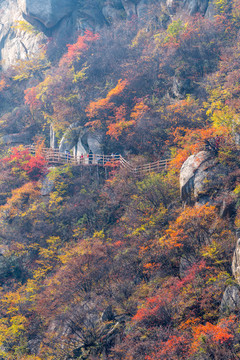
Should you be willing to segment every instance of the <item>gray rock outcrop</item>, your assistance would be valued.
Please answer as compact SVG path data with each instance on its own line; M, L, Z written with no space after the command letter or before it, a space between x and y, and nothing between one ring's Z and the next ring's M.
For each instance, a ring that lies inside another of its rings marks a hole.
M87 132L86 136L86 140L88 145L88 149L92 151L95 154L102 154L102 133L97 131L93 132ZM81 142L81 138L80 137L78 143Z
M136 16L137 11L135 3L130 0L122 0L122 4L126 13L128 19L131 19L135 14Z
M240 292L238 287L234 285L229 285L224 292L222 300L220 306L220 311L224 313L227 313L240 310Z
M0 138L0 142L4 145L13 145L24 144L26 145L31 143L31 139L32 137L30 132L22 132L24 133L20 133L5 135Z
M238 283L239 285L240 283L240 237L237 241L235 250L233 255L232 268L232 272L235 279Z
M103 7L102 9L102 13L107 22L110 24L114 23L121 20L123 14L121 10L114 7L113 3L112 2L107 2Z
M30 55L39 51L39 46L46 37L43 33L35 33L25 32L20 30L16 28L17 23L25 20L22 13L17 0L5 0L0 2L1 23L0 24L0 60L1 60L3 69L7 68L18 60L20 59L22 60L26 59Z
M55 149L57 148L57 139L54 129L52 125L50 125L50 148Z
M89 153L90 149L94 154L102 154L102 133L98 131L94 131L94 132L82 127L77 123L72 123L69 127L63 136L60 142L59 151L64 154L66 150L68 151L73 150L74 156L80 156Z
M229 172L229 168L225 165L218 162L217 157L210 152L206 151L202 151L195 155L192 155L186 160L182 166L180 173L180 185L181 197L183 201L189 203L193 200L203 204L210 201L212 193L214 192L214 194L220 193L223 186L223 179L227 176Z
M59 149L59 151L63 153L67 150L69 151L76 146L79 136L80 133L82 128L80 127L78 123L74 123L72 124L71 124L64 134L60 142Z
M208 6L209 0L185 0L183 5L184 7L190 15L195 15L193 14L199 13L204 15L206 12L208 8Z
M185 277L186 276L193 265L193 264L197 262L196 258L192 255L188 254L184 254L181 258L180 261L179 270L179 274L181 279Z
M42 181L41 188L40 192L42 196L46 196L50 194L53 191L55 183L55 167L52 167L48 169L50 172L46 175L44 177Z

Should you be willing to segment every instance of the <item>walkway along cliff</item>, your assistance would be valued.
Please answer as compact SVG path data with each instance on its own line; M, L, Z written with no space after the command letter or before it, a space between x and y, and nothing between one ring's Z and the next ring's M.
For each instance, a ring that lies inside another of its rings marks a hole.
M117 166L125 168L134 175L138 175L145 174L153 172L158 173L167 169L170 163L170 159L165 159L137 166L133 165L125 159L122 155L118 154L109 155L99 154L92 154L92 160L93 161L89 162L89 155L85 154L81 156L75 156L70 153L63 153L56 149L47 148L43 148L42 151L43 155L46 159L49 165L62 165L67 164L75 166L89 166L93 165L102 166ZM35 154L36 149L34 145L24 146L33 154Z

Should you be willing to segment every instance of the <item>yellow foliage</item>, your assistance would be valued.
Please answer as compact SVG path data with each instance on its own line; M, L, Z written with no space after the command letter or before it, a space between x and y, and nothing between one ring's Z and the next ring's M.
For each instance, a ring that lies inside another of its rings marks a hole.
M1 300L1 303L6 305L7 309L7 314L15 313L15 312L19 310L19 306L22 301L24 300L22 296L19 291L13 292L10 291L4 295Z
M82 81L86 79L87 78L86 73L86 72L89 68L89 66L87 66L87 63L85 63L80 71L74 72L74 67L71 68L73 69L71 69L73 73L73 78L72 82L75 83L79 83L77 82Z
M13 255L18 257L23 256L28 254L28 250L26 246L27 245L21 244L23 243L14 242L9 252L9 255Z
M47 60L46 55L44 51L41 51L38 55L38 56L35 55L25 60L18 60L16 64L14 67L16 74L17 75L13 76L13 80L17 81L21 81L26 80L35 75L37 74L35 73L41 72L45 70L50 67L50 62Z
M12 196L8 200L6 204L0 207L0 211L4 214L11 217L18 215L19 217L22 213L24 217L25 210L29 204L31 202L36 199L39 195L40 194L39 189L36 183L30 182L28 182L21 187L12 191Z
M240 208L238 208L237 213L235 219L235 226L238 228L240 228ZM238 187L238 192L240 189L240 184Z
M0 321L0 346L2 346L5 342L9 342L17 339L22 332L24 331L26 326L28 322L25 316L19 315L15 315L10 318L10 320L5 318L1 318Z
M226 259L219 259L220 256L223 250L221 244L215 241L212 241L211 244L204 246L200 251L201 255L205 258L208 258L215 262L214 263L214 264L219 265L223 263L229 261ZM224 234L223 235L224 237Z
M33 27L29 22L22 20L20 21L16 21L14 25L12 27L13 29L18 30L31 34L36 35L40 34L40 32Z

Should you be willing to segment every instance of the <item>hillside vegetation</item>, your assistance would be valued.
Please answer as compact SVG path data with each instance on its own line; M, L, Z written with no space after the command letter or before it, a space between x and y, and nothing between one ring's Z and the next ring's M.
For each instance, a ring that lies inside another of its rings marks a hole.
M47 59L47 44L39 55L18 63L1 74L0 86L1 136L30 131L38 149L34 156L22 146L9 149L7 145L1 147L0 204L0 251L0 358L12 360L108 359L125 360L223 360L240 358L239 311L240 302L232 309L221 306L223 294L227 286L239 287L230 267L236 242L235 232L240 226L240 197L239 146L235 140L240 131L240 5L238 0L214 0L216 15L207 19L199 15L191 17L182 12L170 17L153 5L148 15L149 21L143 24L134 18L120 22L113 27L105 27L96 34L88 31L73 44L69 45L59 61ZM50 123L59 140L69 126L77 122L85 128L103 132L103 152L122 154L135 165L171 157L170 168L159 174L153 173L136 177L125 169L108 168L107 172L88 167L61 166L49 169L41 151L44 146L49 147L49 129ZM207 144L213 144L216 138L220 140L212 155L217 162L229 169L221 185L226 211L221 211L222 199L215 188L210 189L209 202L195 204L192 198L185 204L180 200L179 175L181 166L189 156L205 149ZM41 194L42 180L47 176L55 185L47 197Z

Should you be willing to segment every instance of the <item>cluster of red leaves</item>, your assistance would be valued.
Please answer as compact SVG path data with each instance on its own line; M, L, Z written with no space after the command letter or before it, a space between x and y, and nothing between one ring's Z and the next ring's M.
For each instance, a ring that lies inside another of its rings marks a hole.
M2 162L10 165L14 173L24 173L28 176L30 180L36 181L40 178L47 173L47 164L46 159L42 156L40 151L37 151L35 155L30 154L29 150L24 148L20 146L21 147L13 148L12 147L10 156L3 158Z
M184 359L188 359L195 354L200 350L204 351L202 352L212 351L218 347L228 347L235 336L232 333L232 326L235 321L233 317L227 319L225 318L220 321L217 325L212 324L208 322L205 324L198 324L192 328L192 335L189 333L184 333L170 336L167 341L161 342L151 355L146 356L145 360L162 360L169 359L173 360Z
M145 358L147 360L161 360L170 359L172 360L187 359L189 347L189 339L184 335L172 335L167 341L160 345L162 345L163 346L158 346L153 353Z
M99 39L99 35L97 34L93 34L91 31L87 30L83 36L79 36L76 43L67 45L68 49L68 51L62 58L59 64L60 66L67 65L71 65L74 61L78 60L83 51L85 51L89 48L89 44Z

